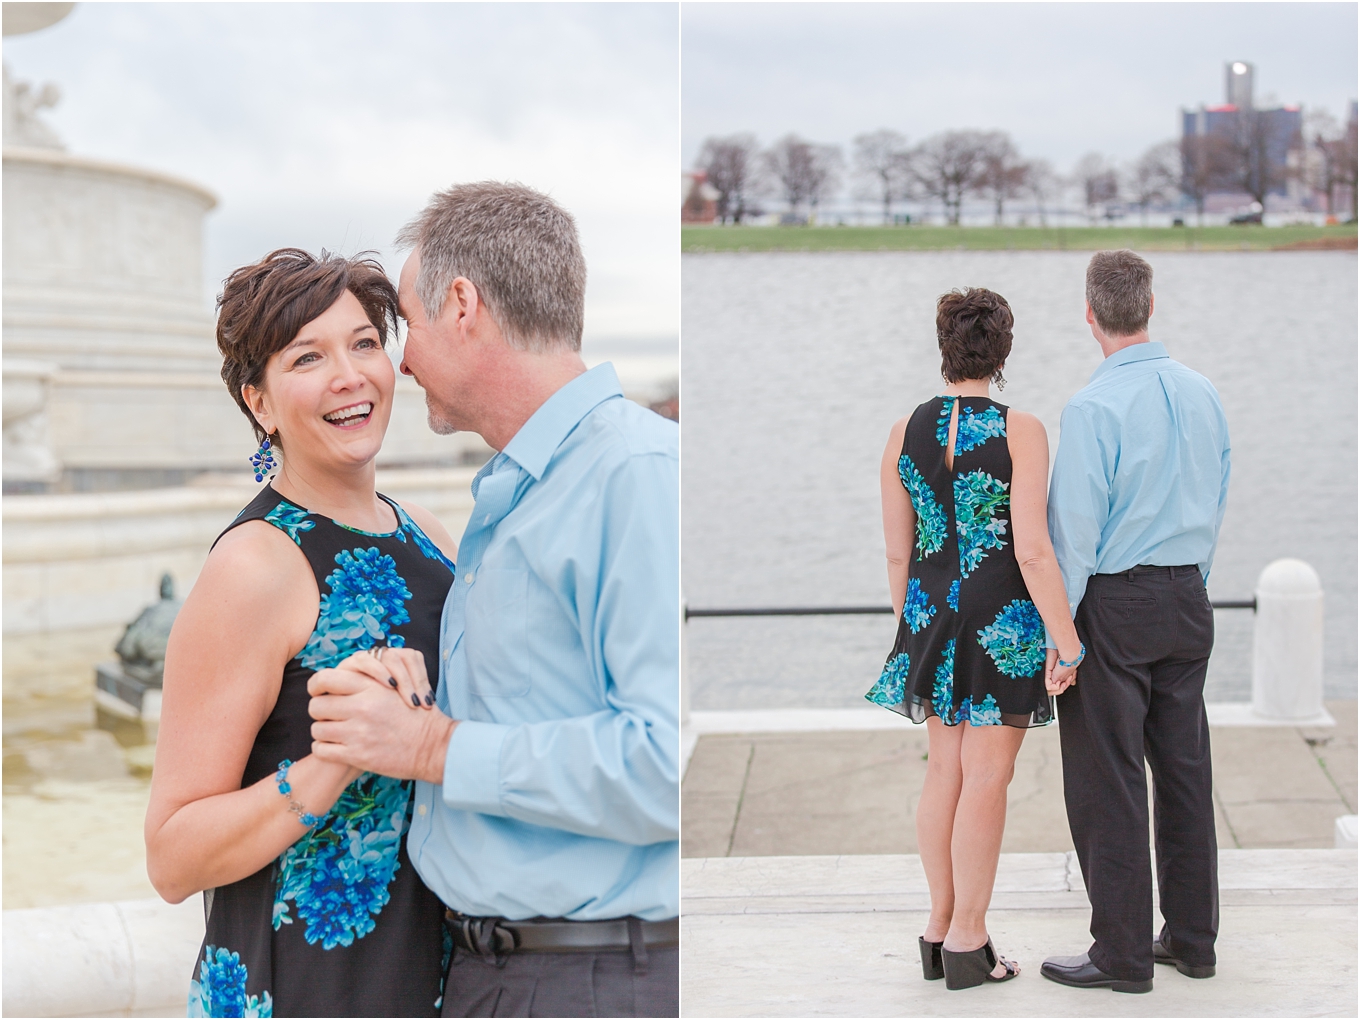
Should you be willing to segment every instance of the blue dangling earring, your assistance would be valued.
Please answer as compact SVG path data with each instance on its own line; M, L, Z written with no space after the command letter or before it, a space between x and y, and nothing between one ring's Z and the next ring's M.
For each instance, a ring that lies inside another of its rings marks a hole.
M277 465L273 455L271 439L267 436L261 443L258 451L249 458L253 469L256 483L263 481L266 475L276 469Z

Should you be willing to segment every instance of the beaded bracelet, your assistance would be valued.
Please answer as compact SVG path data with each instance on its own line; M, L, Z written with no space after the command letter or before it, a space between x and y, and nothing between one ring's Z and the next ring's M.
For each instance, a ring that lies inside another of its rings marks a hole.
M326 815L319 816L309 813L291 797L291 786L287 779L288 770L293 763L290 759L285 759L279 764L275 779L280 794L287 798L289 810L296 815L299 821L310 829L315 827L325 820Z
M1065 662L1060 658L1057 659L1057 665L1066 668L1075 668L1083 661L1086 651L1084 644L1079 642L1080 646L1080 653L1073 662Z

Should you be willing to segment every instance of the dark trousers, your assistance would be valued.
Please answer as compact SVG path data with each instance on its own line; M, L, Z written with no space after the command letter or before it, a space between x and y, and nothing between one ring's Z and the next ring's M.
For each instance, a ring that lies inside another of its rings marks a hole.
M450 963L441 1010L442 1017L678 1017L678 947L648 947L645 961L636 960L630 951L543 953L521 953L495 958L456 948Z
M1219 915L1216 844L1209 736L1202 691L1213 641L1213 615L1199 570L1193 567L1136 568L1130 573L1092 576L1074 621L1087 652L1076 683L1058 698L1065 796L1070 827L1092 909L1090 958L1102 971L1122 980L1139 981L1153 978L1153 912L1144 757L1153 777L1155 838L1160 906L1165 923L1159 937L1178 958L1192 965L1214 964Z

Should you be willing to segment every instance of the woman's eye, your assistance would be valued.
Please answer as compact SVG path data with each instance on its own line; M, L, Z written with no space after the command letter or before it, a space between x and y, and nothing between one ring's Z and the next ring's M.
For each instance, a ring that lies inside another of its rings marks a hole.
M380 347L379 342L374 338L363 338L358 341L357 346L360 348L366 348L371 349Z
M311 361L319 359L319 355L312 353L307 353L302 355L294 361L294 367L310 363Z

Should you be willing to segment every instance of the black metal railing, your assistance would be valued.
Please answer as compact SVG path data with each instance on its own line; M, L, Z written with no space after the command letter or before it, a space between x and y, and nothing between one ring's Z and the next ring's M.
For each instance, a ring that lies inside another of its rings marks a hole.
M726 608L692 608L685 606L683 615L686 621L691 618L794 616L849 615L893 615L894 611L891 606L853 606ZM1247 600L1221 600L1210 602L1215 610L1257 609L1256 600L1252 598Z

